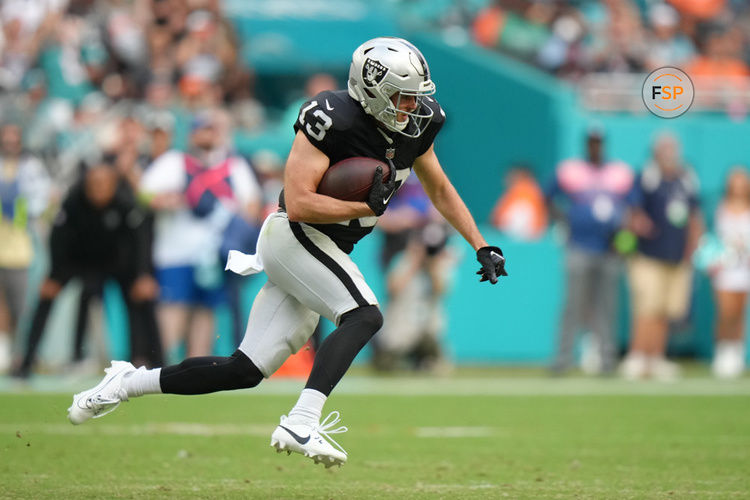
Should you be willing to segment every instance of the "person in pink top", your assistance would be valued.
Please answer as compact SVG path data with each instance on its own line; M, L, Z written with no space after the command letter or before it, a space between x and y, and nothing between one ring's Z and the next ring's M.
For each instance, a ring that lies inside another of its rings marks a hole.
M604 134L599 128L588 130L586 138L586 158L564 160L556 169L554 181L546 194L552 215L564 220L569 231L565 263L567 279L564 310L558 341L556 358L551 368L554 374L562 374L571 366L574 342L578 333L587 332L594 333L599 349L599 365L594 371L608 373L614 371L615 363L614 326L621 259L612 249L612 238L623 225L635 176L631 168L623 162L604 160Z

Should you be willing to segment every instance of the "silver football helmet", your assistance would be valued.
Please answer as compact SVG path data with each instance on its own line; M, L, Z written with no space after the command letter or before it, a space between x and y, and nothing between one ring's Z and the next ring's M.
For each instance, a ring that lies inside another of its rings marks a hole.
M435 86L431 79L428 65L420 51L413 45L404 39L391 37L380 37L365 42L354 51L349 73L348 90L349 95L360 103L365 111L376 119L388 129L410 137L418 137L423 133L433 116L433 110L422 103L422 97L434 94ZM398 110L401 100L405 96L412 96L416 98L416 109L410 112ZM398 121L398 113L406 114L406 120ZM391 98L396 93L400 94L394 103ZM407 128L408 123L413 122L413 127Z

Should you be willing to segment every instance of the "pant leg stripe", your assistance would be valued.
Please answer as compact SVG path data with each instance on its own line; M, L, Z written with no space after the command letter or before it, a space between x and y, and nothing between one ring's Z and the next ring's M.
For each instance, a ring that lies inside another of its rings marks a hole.
M366 306L370 304L363 296L352 279L347 273L333 258L318 247L307 236L299 223L290 221L290 226L295 237L309 253L335 274L335 276L339 279L349 292L359 306Z

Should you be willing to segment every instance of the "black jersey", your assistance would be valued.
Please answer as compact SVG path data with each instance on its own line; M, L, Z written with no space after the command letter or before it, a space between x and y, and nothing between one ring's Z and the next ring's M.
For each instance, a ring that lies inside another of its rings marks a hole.
M372 116L365 113L360 103L350 97L346 90L322 92L303 104L298 118L294 125L295 132L302 131L310 141L329 158L331 165L350 157L370 157L386 163L392 162L397 172L397 190L408 176L416 158L428 151L445 120L445 115L437 101L431 97L424 97L421 105L431 108L434 116L426 129L419 137L411 138L384 128ZM376 215L332 224L308 224L329 236L345 252L350 253L355 243L372 231L377 221ZM283 190L280 201L282 210L284 206ZM414 127L411 122L406 127Z

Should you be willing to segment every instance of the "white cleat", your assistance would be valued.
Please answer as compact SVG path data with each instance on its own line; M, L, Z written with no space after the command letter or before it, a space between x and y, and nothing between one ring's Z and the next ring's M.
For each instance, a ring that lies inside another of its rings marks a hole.
M341 466L347 459L347 453L329 434L345 433L348 429L344 426L332 429L340 420L340 415L338 411L331 412L320 424L296 423L291 423L286 416L282 416L279 424L272 434L271 439L271 445L280 453L285 450L289 456L292 452L300 453L312 459L316 464L321 463L329 468L335 465Z
M131 363L123 361L112 361L111 366L105 369L106 375L98 385L91 389L74 395L72 404L68 409L68 418L74 425L78 425L92 418L99 418L115 410L122 401L128 401L128 395L121 385L122 379L125 374L135 371L135 367Z

